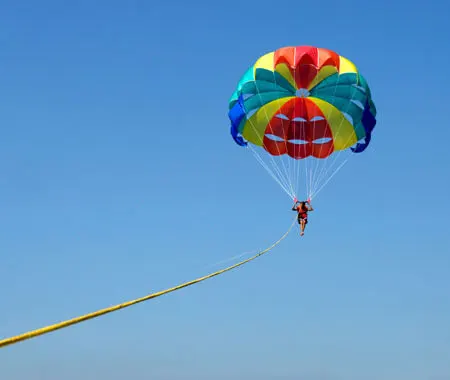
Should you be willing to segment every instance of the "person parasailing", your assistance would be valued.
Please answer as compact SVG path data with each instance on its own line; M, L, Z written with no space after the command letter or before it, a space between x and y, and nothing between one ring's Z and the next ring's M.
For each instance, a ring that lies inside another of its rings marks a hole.
M297 198L294 198L294 202L295 202L292 208L293 211L297 211L298 215L298 222L300 226L300 236L303 236L306 225L308 222L308 212L314 210L311 204L309 199L305 201L298 201Z

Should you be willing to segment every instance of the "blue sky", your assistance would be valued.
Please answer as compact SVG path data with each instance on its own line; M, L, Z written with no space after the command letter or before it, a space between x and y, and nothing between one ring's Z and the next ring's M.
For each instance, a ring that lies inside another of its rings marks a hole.
M450 58L447 29L450 6L447 2L375 2L339 1L273 3L268 1L186 2L100 1L56 2L0 2L0 210L0 337L6 337L169 287L217 268L211 264L235 255L268 246L286 231L293 217L289 200L253 158L231 140L227 115L228 99L243 72L262 54L286 45L315 45L335 50L354 61L370 84L379 115L371 146L342 169L317 199L304 239L293 232L272 254L228 274L144 304L4 349L0 357L1 373L6 380L140 379L351 380L439 380L450 379L450 238L448 233L450 141L447 114L450 80L445 70Z

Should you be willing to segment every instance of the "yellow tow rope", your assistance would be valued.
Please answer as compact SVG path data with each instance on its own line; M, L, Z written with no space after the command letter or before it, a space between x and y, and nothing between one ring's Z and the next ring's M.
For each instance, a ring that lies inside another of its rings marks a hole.
M147 295L140 298L109 307L90 313L51 325L41 328L8 338L0 340L0 348L4 347L51 332L101 316L139 303L158 297L203 281L221 274L241 266L263 255L268 252L286 238L295 223L296 219L295 218L292 224L283 236L269 247L249 258L233 265L204 276L178 285L171 288Z

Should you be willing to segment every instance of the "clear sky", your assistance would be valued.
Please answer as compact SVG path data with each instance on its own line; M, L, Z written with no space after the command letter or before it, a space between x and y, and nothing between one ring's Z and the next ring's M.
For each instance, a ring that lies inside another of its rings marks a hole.
M3 349L0 353L1 380L149 379L168 380L212 379L259 380L446 380L450 379L450 333L449 140L449 2L361 1L282 2L264 1L52 1L0 1L0 337L6 337L156 291L218 268L211 264L241 253L266 247L284 234L293 217L290 200L250 155L231 140L227 114L228 100L242 74L260 55L287 45L312 45L330 48L353 60L369 82L378 111L378 121L370 148L350 161L316 199L304 239L293 232L273 253L237 270L195 286L110 315Z

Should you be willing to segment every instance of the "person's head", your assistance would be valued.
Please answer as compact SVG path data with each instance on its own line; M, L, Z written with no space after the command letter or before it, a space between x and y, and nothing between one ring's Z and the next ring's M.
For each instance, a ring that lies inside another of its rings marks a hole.
M300 203L300 207L303 209L307 208L306 207L305 201L301 201Z

